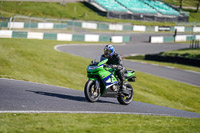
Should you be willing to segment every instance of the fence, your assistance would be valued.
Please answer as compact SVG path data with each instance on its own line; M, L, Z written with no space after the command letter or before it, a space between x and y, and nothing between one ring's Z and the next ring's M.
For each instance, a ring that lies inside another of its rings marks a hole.
M190 44L190 48L195 48L193 49L197 48L200 48L199 46L200 44L200 39L198 40L192 39L194 40L191 40Z
M36 39L45 39L50 40L67 41L77 41L94 42L104 42L121 43L125 43L130 41L130 36L115 36L107 35L89 34L81 34L73 33L75 34L65 33L54 33L38 32L34 32L18 31L4 30L0 30L0 38L19 38Z
M177 26L170 26L172 27L166 26L149 26L137 25L133 25L129 23L110 23L102 22L86 21L70 20L64 19L60 19L40 18L32 17L22 16L15 16L10 18L6 21L0 22L0 26L1 28L18 29L22 28L29 29L60 29L76 31L87 31L87 29L94 30L104 30L108 31L109 30L114 32L117 31L137 31L144 32L149 31L154 32L165 31L169 31L174 32L176 28L177 30L177 32L200 32L200 27L194 27L196 26L191 27Z
M129 14L131 13L126 13L112 12L108 11L110 12L107 12L107 17L110 18L125 19L127 19L139 21L147 21L162 22L183 22L187 23L189 19L189 17L187 16L181 16L171 17L165 16L151 15L141 14L135 13Z
M198 41L200 40L200 35L178 35L174 36L150 36L149 38L149 42L152 43L167 43L182 42L188 42L193 40Z

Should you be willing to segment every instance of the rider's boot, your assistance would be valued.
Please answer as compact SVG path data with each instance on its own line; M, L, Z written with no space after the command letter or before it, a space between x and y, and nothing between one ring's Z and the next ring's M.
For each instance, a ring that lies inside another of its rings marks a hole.
M126 87L123 81L122 83L121 81L120 90L122 93L126 91Z

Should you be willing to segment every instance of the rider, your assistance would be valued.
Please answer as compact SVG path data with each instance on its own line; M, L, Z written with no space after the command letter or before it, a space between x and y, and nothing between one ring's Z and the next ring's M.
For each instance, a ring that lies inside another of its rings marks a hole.
M125 78L124 77L124 68L122 64L122 60L121 56L117 53L115 53L115 50L113 46L109 44L105 46L104 49L104 54L101 56L104 58L108 58L108 60L106 64L110 67L116 69L116 74L120 80L121 82L121 88L119 88L123 91L125 89L124 82Z

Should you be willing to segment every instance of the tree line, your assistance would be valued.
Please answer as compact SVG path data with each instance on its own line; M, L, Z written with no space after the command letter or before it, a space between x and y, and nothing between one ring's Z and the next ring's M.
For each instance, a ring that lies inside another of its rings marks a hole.
M196 12L200 11L199 10L200 4L200 0L198 0L198 2L196 4ZM182 9L183 3L184 0L180 0L180 4L179 8Z

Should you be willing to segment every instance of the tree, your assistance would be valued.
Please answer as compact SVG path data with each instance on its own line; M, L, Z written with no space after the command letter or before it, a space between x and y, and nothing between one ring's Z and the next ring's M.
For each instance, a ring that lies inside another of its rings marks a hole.
M183 0L180 0L180 7L178 8L182 9Z
M200 0L199 1L197 4L197 7L196 12L200 11L199 10L200 4Z

